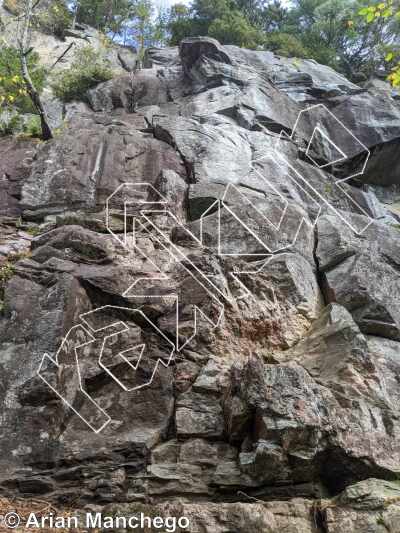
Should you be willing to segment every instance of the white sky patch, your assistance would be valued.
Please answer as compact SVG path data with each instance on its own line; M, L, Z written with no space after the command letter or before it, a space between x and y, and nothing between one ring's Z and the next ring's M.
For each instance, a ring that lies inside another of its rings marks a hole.
M190 0L154 0L154 5L158 8L168 8L175 4L180 3L182 3L189 6Z

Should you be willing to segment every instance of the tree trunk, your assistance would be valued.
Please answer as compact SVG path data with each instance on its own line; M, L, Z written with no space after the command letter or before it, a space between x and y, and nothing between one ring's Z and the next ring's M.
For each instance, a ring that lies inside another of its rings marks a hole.
M74 6L73 17L72 23L71 26L74 31L76 25L78 12L79 8L79 2L77 1Z
M35 87L30 75L28 67L28 62L27 58L31 50L28 48L29 40L29 32L32 14L32 0L26 0L23 26L21 38L19 42L19 46L21 67L21 71L23 79L32 102L40 117L42 133L42 139L47 140L53 138L53 135L49 123L46 111L43 105L39 94Z

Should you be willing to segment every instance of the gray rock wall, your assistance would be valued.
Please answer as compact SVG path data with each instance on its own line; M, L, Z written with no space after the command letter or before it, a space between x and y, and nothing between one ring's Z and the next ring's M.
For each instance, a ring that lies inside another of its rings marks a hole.
M305 60L295 63L266 52L254 52L220 44L209 38L186 39L179 49L148 51L147 68L132 76L123 73L89 92L90 105L68 104L65 126L53 141L33 146L10 140L0 142L3 159L0 192L2 234L0 268L12 260L13 243L23 243L24 257L13 264L13 275L6 280L0 317L0 349L2 414L0 428L0 488L6 495L35 496L81 508L92 503L128 513L140 503L191 517L193 532L398 532L398 477L400 469L398 382L400 378L399 217L388 205L398 197L390 192L400 181L400 109L395 99L373 95L326 67ZM134 240L124 238L125 221L139 220ZM179 298L178 350L171 362L177 316L173 298ZM126 359L115 357L133 347L146 346L146 357L140 358L136 349ZM29 151L23 170L17 162ZM163 212L154 213L163 194Z

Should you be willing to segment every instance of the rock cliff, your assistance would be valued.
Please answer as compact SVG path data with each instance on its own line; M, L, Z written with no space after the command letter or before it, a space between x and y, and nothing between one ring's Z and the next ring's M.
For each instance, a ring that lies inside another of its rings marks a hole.
M9 266L0 317L1 412L0 439L0 490L6 496L40 497L56 503L81 508L90 503L127 513L141 504L191 517L191 532L240 532L353 533L399 531L400 415L400 232L400 101L355 85L333 71L312 61L281 58L269 52L248 51L207 38L191 38L177 48L148 50L144 70L119 74L90 91L86 103L73 103L63 107L63 125L54 140L44 143L7 138L0 139L0 264Z

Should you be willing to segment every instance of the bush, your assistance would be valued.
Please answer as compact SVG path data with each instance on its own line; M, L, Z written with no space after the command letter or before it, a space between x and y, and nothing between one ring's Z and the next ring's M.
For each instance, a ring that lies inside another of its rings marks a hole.
M30 117L29 117L27 121L23 124L22 129L24 134L30 137L36 137L40 138L42 135L41 121L39 116L38 115L34 115Z
M72 25L72 16L65 4L59 0L53 2L45 11L41 11L36 14L33 21L36 27L44 33L52 34L64 40L66 30Z
M35 111L30 98L27 93L24 81L21 75L21 65L18 50L10 46L5 46L0 49L0 108L16 107L21 113L31 113ZM28 56L28 67L33 81L39 93L43 87L45 79L45 70L38 65L39 57L37 53L33 52Z
M74 100L86 100L86 94L89 89L104 81L111 79L113 75L109 62L90 46L86 46L76 51L70 68L57 74L53 80L52 87L54 92L57 97L66 102Z
M280 32L275 32L268 35L265 41L265 49L273 52L277 54L286 57L298 57L303 58L307 57L308 53L307 49L303 45L297 38L292 35L286 33Z
M15 268L11 261L7 261L0 266L0 313L4 312L4 302L5 288L7 283L11 278L14 274Z
M18 113L4 113L0 118L0 136L13 135L21 131L22 125L22 119Z
M42 134L40 115L25 115L20 113L15 109L13 110L8 110L0 115L0 136L17 135L28 137L40 138Z

